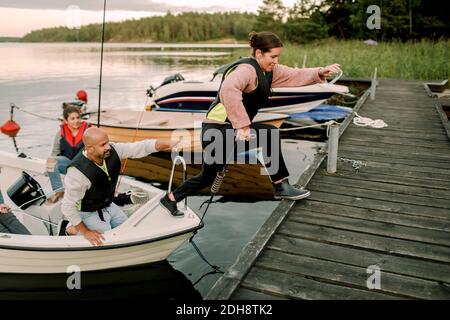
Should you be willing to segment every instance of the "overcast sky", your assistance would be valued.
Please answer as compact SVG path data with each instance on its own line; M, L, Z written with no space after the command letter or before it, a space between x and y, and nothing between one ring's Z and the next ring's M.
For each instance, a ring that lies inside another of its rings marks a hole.
M31 31L47 27L60 26L75 26L98 22L102 20L103 0L0 0L0 36L22 36ZM120 21L128 19L165 14L169 10L173 13L196 10L209 12L228 11L250 11L255 12L262 3L262 0L144 0L107 0L107 12L106 17L107 21ZM285 5L291 6L296 0L283 0Z

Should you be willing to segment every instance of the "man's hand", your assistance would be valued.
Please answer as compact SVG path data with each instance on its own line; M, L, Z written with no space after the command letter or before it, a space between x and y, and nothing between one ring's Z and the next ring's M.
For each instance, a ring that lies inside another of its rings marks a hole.
M332 75L333 74L338 73L341 71L340 66L339 64L333 64L325 67L323 67L319 69L319 75L320 77L324 77L326 78Z
M81 223L75 226L75 227L84 237L86 239L93 245L95 246L99 246L103 244L102 239L103 241L105 240L101 232L94 230L92 230L88 229L86 225L82 222Z
M84 238L91 242L91 244L95 246L99 246L103 245L102 239L103 241L105 240L103 236L99 231L93 230L89 230L83 234Z
M0 204L0 213L9 213L11 210L9 206L5 204Z
M155 146L156 150L159 151L176 151L182 148L189 146L184 142L173 140L157 140Z

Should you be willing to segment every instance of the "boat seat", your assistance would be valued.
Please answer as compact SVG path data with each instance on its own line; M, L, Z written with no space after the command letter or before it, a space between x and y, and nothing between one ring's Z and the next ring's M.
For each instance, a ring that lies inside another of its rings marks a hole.
M63 219L63 215L61 211L61 200L53 204L46 203L40 206L33 205L26 209L25 212L30 215L52 223L57 225ZM42 221L37 220L27 216L23 215L24 222L30 232L34 235L57 235L57 226L53 226Z

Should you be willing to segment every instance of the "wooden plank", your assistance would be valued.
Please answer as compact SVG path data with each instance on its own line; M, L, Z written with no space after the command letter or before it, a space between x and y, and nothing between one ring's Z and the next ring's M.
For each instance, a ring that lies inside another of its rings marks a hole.
M373 108L366 108L365 111L377 111L379 110L384 111L388 111L393 109L400 108L404 109L406 112L411 111L427 111L432 110L429 98L423 95L423 92L418 92L408 96L396 97L395 94L390 98L382 94L380 97L383 99L378 99L378 101L371 101L376 105L381 107L379 109Z
M417 127L424 127L425 123L429 122L433 128L439 126L436 126L436 114L434 110L432 110L432 106L428 104L424 109L407 107L403 106L391 106L381 103L379 103L371 108L366 108L361 111L360 115L364 117L368 117L374 119L382 119L390 126L396 127L395 122L401 123L405 124L411 122L417 123Z
M333 175L339 177L346 177L357 180L373 181L391 184L402 184L411 186L424 187L435 190L450 190L450 181L446 180L438 180L430 178L424 177L408 177L404 175L397 171L394 171L395 174L389 173L380 173L378 169L369 167L366 166L357 172L351 167L347 168L344 166L338 166L338 172Z
M391 148L387 148L375 146L369 146L362 144L344 144L339 146L339 151L347 151L358 152L364 154L380 156L385 156L391 158L401 158L410 157L419 160L438 162L442 162L446 164L450 163L450 154L445 151L439 154L435 152L429 151L425 152L421 150L414 148L405 147Z
M421 128L430 128L437 129L441 128L441 124L438 121L439 118L435 115L425 112L418 114L411 113L407 114L403 111L395 110L388 111L384 110L381 114L380 110L369 112L365 111L364 114L359 114L360 116L369 118L374 119L381 119L387 123L388 127L391 126L399 128L412 128L416 129Z
M359 172L370 174L374 176L380 174L409 177L413 177L419 180L423 179L432 181L436 180L445 181L449 181L449 174L447 169L434 167L423 161L423 167L416 165L420 162L406 161L401 161L401 159L390 160L389 158L387 162L381 162L380 158L366 157L359 155L342 153L339 157L338 168L346 171L351 170L355 170L353 166L355 161L360 161L358 167ZM408 164L400 163L401 162L408 162Z
M344 138L348 136L376 137L384 137L412 139L422 139L427 141L436 142L448 142L447 136L443 135L444 131L441 131L437 133L420 133L419 136L416 132L393 130L388 130L386 127L381 130L377 130L372 128L364 127L356 127L352 126L346 133Z
M326 226L313 225L309 224L296 223L292 221L292 223L287 223L280 226L278 233L283 235L328 243L332 243L342 245L349 247L369 250L415 258L439 262L450 263L450 248L436 245L428 244L407 240L396 239L364 233L338 229Z
M278 295L268 294L264 293L250 289L244 288L239 288L230 298L230 300L289 300L285 297L277 296Z
M381 129L384 130L388 128L391 130L396 130L401 131L405 130L410 132L414 132L418 134L422 133L420 132L425 132L438 133L442 131L442 126L435 124L436 125L425 126L423 123L419 122L408 121L404 120L404 121L399 120L395 121L393 120L389 120L391 121L385 121L388 125L388 127ZM368 118L375 119L380 119L380 117L383 121L382 117L381 117L372 116ZM360 114L360 116L365 116ZM373 129L376 130L378 129Z
M280 295L292 299L350 299L354 300L361 299L400 299L400 298L376 292L357 289L321 282L314 279L309 279L301 277L294 277L290 274L254 267L249 273L243 282L241 287L262 291L266 293Z
M445 176L450 175L450 169L440 163L433 162L417 161L413 159L405 158L406 159L398 158L386 158L354 152L348 152L340 150L339 157L342 158L362 161L366 165L360 169L361 171L367 168L376 168L377 172L386 171L393 175L397 171L403 175L409 172L412 173L427 173L423 177L448 180ZM341 158L342 164L347 164L342 160Z
M321 226L330 226L340 229L388 237L444 246L450 246L450 232L423 229L415 227L409 227L401 226L386 222L376 222L358 218L313 212L303 210L300 212L291 212L292 214L288 216L287 222L292 221Z
M367 268L348 265L299 255L295 255L269 249L265 251L257 261L256 266L266 269L288 273L298 277L312 278L318 281L350 287L357 288L368 291L367 284L368 277ZM395 295L396 296L417 299L450 299L450 292L439 286L433 281L418 279L406 276L393 274L380 269L380 289L376 289L370 292L377 292Z
M404 133L408 133L416 135L438 135L446 131L441 127L435 126L437 127L428 128L417 126L411 128L407 128L403 127L393 126L388 123L388 127L386 127L382 129L376 129L368 127L364 127L360 126L352 125L350 129L353 130L369 130L374 132L381 132Z
M342 160L338 162L338 167L336 175L349 176L364 174L375 180L379 176L391 176L397 180L397 177L415 179L418 183L422 182L424 186L443 189L448 189L449 182L448 176L437 173L423 172L426 170L416 171L406 169L395 169L386 167L381 169L376 166L368 166L370 165L363 166L357 171L355 171L348 162L343 162ZM368 164L361 159L348 155L344 155L340 158L355 160L362 160L364 164ZM322 171L325 170L323 167Z
M425 124L420 120L432 120L434 125L438 122L435 122L437 114L431 100L412 101L408 99L407 103L408 105L399 104L393 101L387 103L379 100L377 103L371 106L367 105L359 114L364 117L377 118L381 118L389 124L393 122L405 119L410 119L422 126ZM418 107L413 107L414 103L423 105Z
M365 198L370 199L381 200L393 203L409 204L421 206L423 211L429 212L438 209L447 209L439 211L443 213L447 210L447 215L443 214L443 218L450 218L450 201L446 199L437 199L439 198L430 199L429 197L416 195L394 193L387 191L378 191L364 188L363 181L355 180L355 184L352 186L348 186L319 182L314 180L308 185L308 189L312 191L326 191L330 193L342 195L358 197L362 196ZM362 184L357 184L358 181Z
M353 134L351 135L347 133L344 138L340 140L340 144L347 143L354 144L354 142L363 142L367 145L383 145L394 146L398 145L411 146L416 146L429 149L439 149L446 148L450 147L450 143L446 141L436 142L430 139L412 138L408 139L382 136L363 136L359 134Z
M268 244L267 249L271 249L289 253L318 258L329 261L343 263L349 265L366 268L372 265L377 265L386 272L388 272L437 282L450 283L450 265L437 262L428 261L410 257L396 256L391 254L367 250L364 248L352 248L333 243L320 242L309 239L281 235L277 233Z
M450 161L450 157L444 155L438 156L426 154L419 154L411 150L402 150L402 152L389 152L382 148L372 147L364 147L353 145L339 145L338 152L339 155L347 153L356 154L362 157L383 157L385 158L384 162L403 163L405 159L412 160L416 162L420 161L432 163L440 163L442 167L446 167Z
M369 114L363 113L364 114L357 113L363 117L367 117L373 119L382 119L388 124L388 128L402 129L406 129L416 131L424 130L428 129L429 130L438 131L442 128L440 124L431 120L427 123L425 123L419 119L415 120L404 118L397 117L391 118L384 117L382 113L370 113Z
M450 206L450 190L443 190L431 189L425 186L421 187L410 186L405 184L400 184L386 183L364 180L358 179L354 179L350 176L325 175L325 173L322 175L316 175L313 182L316 184L324 183L348 187L356 187L369 190L390 192L398 194L413 195L418 195L431 198L444 199Z
M313 200L309 198L305 201L298 202L291 210L290 215L300 214L305 211L317 213L334 214L332 215L347 217L362 219L369 221L375 221L410 227L450 232L450 221L446 220L427 217L414 216L398 213L388 212L364 208L360 208L332 203L326 203Z
M368 198L361 195L359 196L351 196L324 192L316 190L307 198L309 199L327 203L334 203L356 207L391 212L401 213L416 216L436 218L445 219L444 223L449 219L450 213L448 209L436 208L410 204Z
M425 141L444 144L448 142L446 138L442 136L442 130L436 130L436 133L430 132L405 131L395 130L389 130L386 128L380 129L376 129L368 127L360 127L352 126L347 132L345 136L352 137L372 138L379 137L395 139L402 139L407 140L416 139L421 141Z
M365 136L358 134L352 135L347 135L339 141L344 145L354 145L359 146L384 148L388 150L394 149L398 147L401 148L397 151L403 152L403 150L427 151L434 155L449 155L448 148L450 147L450 143L445 141L436 143L438 142L421 141L419 134L415 142L411 139L399 138L383 137Z

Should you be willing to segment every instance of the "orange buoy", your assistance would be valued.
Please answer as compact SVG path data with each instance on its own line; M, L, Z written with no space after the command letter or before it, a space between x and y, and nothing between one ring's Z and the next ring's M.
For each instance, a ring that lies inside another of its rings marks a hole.
M1 126L1 132L9 136L10 137L16 137L17 134L20 130L20 126L13 120L8 120L6 123Z
M20 130L20 126L13 120L14 108L16 107L14 103L11 103L10 105L11 109L10 114L10 120L9 120L0 127L2 133L14 138Z
M82 90L79 90L76 94L76 98L77 96L78 100L85 101L83 102L87 103L87 95L86 91Z

